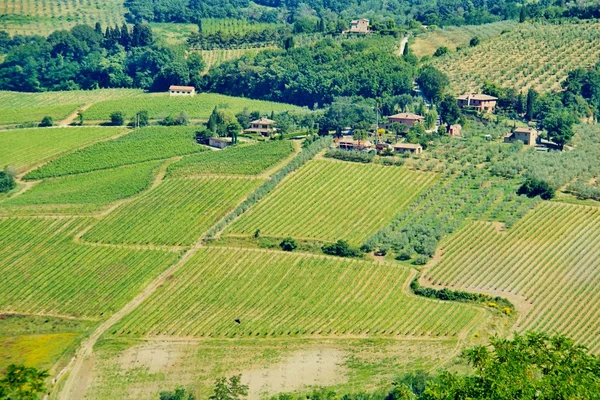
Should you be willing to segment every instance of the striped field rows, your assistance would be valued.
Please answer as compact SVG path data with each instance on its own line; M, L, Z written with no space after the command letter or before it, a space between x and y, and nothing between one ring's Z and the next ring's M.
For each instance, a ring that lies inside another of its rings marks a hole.
M282 183L276 191L237 220L225 233L233 235L251 235L258 229L266 236L282 237L291 236L296 238L329 241L345 239L358 244L388 222L404 208L426 187L436 179L436 174L421 173L402 168L322 160L317 160L309 163Z
M427 277L435 284L456 286L475 291L498 291L520 295L533 305L532 309L520 324L519 330L535 330L563 333L588 346L594 352L600 351L600 260L600 208L552 203L542 203L506 232L500 232L489 223L475 222L468 225L442 243L443 255L440 261L427 272Z
M290 254L269 251L233 249L216 247L202 249L149 299L111 331L116 334L135 335L163 335L201 337L308 335L350 335L369 334L392 335L456 335L478 319L479 311L468 305L433 301L404 294L404 288L409 278L409 270L401 267L357 260Z

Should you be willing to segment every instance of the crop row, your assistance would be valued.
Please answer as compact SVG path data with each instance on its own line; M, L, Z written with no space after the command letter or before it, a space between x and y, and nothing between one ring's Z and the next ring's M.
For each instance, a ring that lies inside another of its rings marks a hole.
M227 174L252 175L257 174L274 165L292 153L293 149L292 141L278 141L267 141L252 145L241 145L228 148L222 151L214 152L206 152L186 157L179 162L170 166L168 172L168 177L184 177L197 176L205 174Z
M200 250L172 279L114 329L112 333L143 335L208 336L253 336L370 334L389 335L455 335L474 321L478 313L472 307L459 304L437 302L406 295L402 290L408 278L408 271L397 267L355 260L351 261L341 259L291 255L273 252L209 248Z
M74 174L110 168L153 160L157 160L200 152L207 151L206 147L198 144L195 139L195 127L145 127L113 140L100 142L93 145L76 151L56 159L27 174L25 178L30 180Z
M171 245L191 245L220 218L235 207L244 197L262 182L256 179L197 178L195 179L168 179L152 190L145 193L134 201L119 208L102 220L85 235L84 239L95 242L112 243Z
M206 65L205 71L207 71L211 68L219 65L227 61L238 59L245 55L252 55L272 47L257 47L253 48L227 49L203 50L199 50Z
M416 173L403 168L320 160L309 163L295 174L282 183L276 191L236 221L224 234L250 235L259 229L263 235L279 237L291 236L302 239L314 239L328 241L346 239L358 244L381 226L388 222L407 205L425 187L435 179L435 174Z
M535 329L568 334L597 352L600 348L595 336L600 326L596 304L600 301L600 293L597 289L600 278L600 212L599 208L544 203L531 212L505 233L498 232L493 226L480 222L470 224L442 243L444 254L440 262L432 268L428 275L435 284L458 286L474 291L493 290L521 295L534 305L519 329Z
M87 219L9 218L0 220L0 273L4 282L0 287L0 309L4 312L41 313L91 317L99 317L119 309L145 284L177 259L177 254L160 251L145 251L91 246L75 244L71 237L92 221Z
M600 23L594 22L575 23L556 25L536 23L519 24L509 32L485 42L475 47L463 50L435 60L433 64L441 70L448 74L455 89L465 91L480 88L485 81L489 81L524 92L530 87L540 91L545 91L559 89L561 83L570 71L582 67L588 67L596 64L600 53L597 43L600 38Z

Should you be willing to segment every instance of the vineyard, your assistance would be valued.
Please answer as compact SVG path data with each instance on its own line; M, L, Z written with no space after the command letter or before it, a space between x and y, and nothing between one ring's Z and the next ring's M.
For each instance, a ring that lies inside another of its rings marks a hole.
M364 334L454 336L477 320L479 312L471 306L430 301L404 294L403 290L409 277L409 271L400 267L355 260L289 255L278 252L235 250L224 248L212 248L200 250L173 278L120 324L112 329L113 333L128 335L155 335L229 337Z
M152 190L143 194L134 201L121 207L93 227L83 238L92 242L165 245L191 245L220 218L237 205L247 194L260 185L261 180L255 179L198 178L196 179L168 179Z
M357 244L388 222L414 199L417 194L436 179L436 174L418 173L402 168L318 160L309 163L285 181L269 196L236 221L225 231L224 235L252 235L258 228L264 236L282 237L291 236L300 239L313 239L327 241L345 239Z
M92 26L99 21L104 27L108 25L114 26L123 24L125 10L122 0L70 0L66 1L56 0L0 0L0 30L5 30L12 34L39 35L47 35L55 30L68 29L77 24L87 24Z
M198 51L202 56L203 59L206 64L205 72L211 68L219 65L227 61L234 60L240 58L245 55L252 55L256 54L261 51L274 48L275 47L269 46L265 47L253 48L229 49L201 50Z
M410 49L414 55L420 58L424 56L432 56L439 47L446 47L453 51L458 47L468 47L470 41L473 37L477 37L481 40L486 40L500 35L503 31L512 29L515 25L515 21L503 21L499 22L481 25L463 26L449 26L442 29L436 29L425 33L416 37L414 43L410 44Z
M74 174L138 163L153 160L157 160L205 151L207 151L206 147L198 144L195 140L195 127L145 127L113 140L100 142L58 158L27 174L24 178L30 180Z
M92 143L96 141L114 136L124 131L124 128L95 127L78 127L76 128L42 128L11 130L3 131L0 135L0 166L13 166L21 172L41 161Z
M83 90L54 92L32 93L11 92L7 91L0 91L0 125L13 124L17 124L29 122L40 122L44 116L51 116L57 122L63 119L83 105L105 100L121 98L125 98L142 93L142 90L132 89L98 89L87 91Z
M518 24L507 33L482 43L478 46L462 50L434 60L433 65L448 75L455 90L459 92L464 92L480 88L486 80L524 92L530 87L538 91L547 91L560 89L560 85L570 71L591 66L597 63L600 55L600 48L596 45L600 39L600 22L584 21L577 23L567 23L556 25L537 23Z
M550 203L543 203L506 232L500 232L491 223L473 222L442 242L442 258L426 274L426 279L431 283L439 285L464 288L473 291L490 291L520 295L532 308L518 326L519 330L533 330L563 333L586 345L595 353L600 352L600 320L598 304L600 300L598 288L600 277L600 208Z
M53 314L85 317L100 318L119 309L152 279L177 259L177 254L160 251L146 251L75 244L72 237L90 223L90 219L74 218L70 219L60 218L8 218L0 220L0 271L6 284L0 285L0 308L4 312L16 312L30 314Z
M255 175L278 163L293 152L293 145L291 141L269 141L251 145L230 147L222 151L212 152L206 152L199 154L186 157L181 161L170 166L168 171L168 175L174 177L188 177L206 174L245 175Z
M108 120L111 113L115 111L123 111L130 120L136 113L142 110L148 110L151 119L161 119L169 115L177 115L182 112L186 112L189 117L199 119L208 119L212 110L216 107L237 113L246 109L263 113L286 111L302 111L301 107L280 103L234 97L211 93L200 93L193 97L182 96L178 97L171 97L165 93L158 94L143 94L122 99L110 100L96 103L85 112L86 118L90 120Z

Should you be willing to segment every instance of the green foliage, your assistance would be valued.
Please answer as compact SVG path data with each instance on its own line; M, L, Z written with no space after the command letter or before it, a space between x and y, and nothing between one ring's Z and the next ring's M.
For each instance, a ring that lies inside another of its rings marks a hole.
M547 115L542 122L543 127L547 130L549 138L560 146L561 149L571 140L574 134L572 127L575 122L574 118L568 110L563 110L561 111L556 111Z
M168 170L168 176L173 177L182 177L199 176L205 174L228 174L255 175L275 165L286 157L291 154L293 150L293 144L289 141L267 141L251 145L241 144L237 146L232 146L220 151L204 152L199 154L186 157L180 161L170 166Z
M41 127L50 127L54 125L53 120L54 119L50 116L45 116L42 120L38 126Z
M476 36L472 38L469 43L470 47L474 47L478 45L480 42L480 41L479 37Z
M120 126L124 125L125 121L125 116L123 112L121 111L115 111L110 114L110 118L112 126Z
M326 254L333 255L341 257L361 257L362 253L359 249L352 247L347 241L343 240L339 240L336 242L331 244L327 244L322 247L322 251Z
M449 125L456 124L460 120L461 116L461 112L456 100L453 96L449 95L445 95L442 100L439 106L440 117L443 122Z
M369 153L358 151L353 151L334 149L330 149L325 153L325 157L339 159L339 160L355 162L366 163L370 163L374 161L375 155L374 153Z
M148 125L149 123L149 112L146 110L141 110L136 113L134 122L135 126L139 127L143 127Z
M280 243L280 247L283 251L287 251L291 252L297 248L297 244L295 240L291 237L287 237Z
M410 287L414 294L420 296L447 301L475 302L482 303L492 302L498 305L514 310L514 306L507 300L499 296L494 297L484 294L452 290L445 288L440 290L431 288L422 287L419 283L417 277L411 282Z
M209 400L240 400L248 395L248 385L241 384L241 375L235 375L227 379L223 377L216 380L213 394L209 396Z
M166 391L160 392L159 396L159 400L195 400L195 395L194 397L192 393L188 393L184 388L180 387L172 391Z
M440 47L434 52L433 56L436 57L440 57L446 55L449 51L447 47L443 46L441 47Z
M32 400L39 399L38 395L40 395L46 391L45 380L49 375L47 371L42 371L22 365L10 364L0 379L0 399L5 400Z
M543 181L533 178L527 178L525 182L521 185L516 194L525 195L529 197L533 197L540 196L541 199L545 200L549 200L555 197L555 191L547 182Z
M14 180L14 177L9 174L5 171L0 171L0 193L6 193L15 188L16 184Z
M149 127L137 130L111 141L100 142L56 159L27 174L24 178L30 180L80 173L149 161L169 158L175 156L207 151L206 147L199 145L195 140L195 129L191 127Z

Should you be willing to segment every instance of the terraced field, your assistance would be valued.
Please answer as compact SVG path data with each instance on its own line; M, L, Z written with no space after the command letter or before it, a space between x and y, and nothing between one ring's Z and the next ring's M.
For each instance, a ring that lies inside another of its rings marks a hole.
M258 228L263 236L283 237L290 236L300 239L309 239L327 241L343 239L359 244L379 228L387 223L414 199L417 194L436 179L435 174L413 172L403 168L320 160L316 160L309 163L287 179L270 195L238 219L225 231L223 235L252 235Z
M458 46L463 47L469 46L469 42L473 37L477 37L481 40L486 40L498 36L505 30L509 30L517 24L511 20L481 25L461 26L451 26L440 29L436 29L417 36L414 41L410 46L410 49L414 55L420 58L424 56L432 56L439 47L446 47L454 51Z
M459 93L479 89L486 80L525 92L531 87L541 92L560 89L560 85L570 71L581 67L585 68L596 64L600 55L600 48L596 45L600 39L600 23L590 20L577 23L568 23L557 25L537 23L518 24L507 33L484 42L477 46L434 59L433 65L449 75L453 88Z
M215 107L228 110L235 114L246 109L263 113L286 111L303 111L300 107L287 104L258 100L247 99L211 93L200 93L193 97L171 97L166 93L157 93L153 94L142 94L124 99L109 100L96 103L85 112L86 118L90 120L108 120L111 113L115 111L123 111L128 119L132 119L136 113L142 110L148 110L151 119L161 119L169 115L177 115L184 111L192 118L199 119L207 119Z
M263 180L255 179L197 178L195 179L169 179L160 184L157 188L145 193L134 201L121 207L97 224L83 238L92 242L167 245L191 245L220 218L237 205L247 194L260 185Z
M105 27L109 24L113 26L123 24L125 9L122 0L71 0L67 1L55 0L0 0L0 30L5 30L12 34L45 35L60 29L68 29L74 25L84 23L93 26L98 20Z
M3 283L0 287L0 311L30 314L54 314L81 317L100 318L121 308L139 290L177 259L177 254L168 252L82 245L73 242L73 236L82 230L92 220L81 218L0 218L0 273L3 277Z
M259 173L283 160L287 156L293 152L293 146L292 142L286 141L268 141L250 145L243 145L227 148L221 151L206 152L199 154L186 157L179 162L170 166L168 172L169 177L184 177L199 176L205 174L248 175L254 175Z
M20 173L40 162L51 158L65 152L74 150L102 139L117 135L125 131L125 128L98 127L79 127L75 128L41 128L10 130L0 132L0 165L15 167Z
M453 336L457 334L475 321L479 312L469 305L444 303L406 295L403 291L409 277L409 270L400 267L357 260L289 255L285 253L222 248L208 248L201 250L178 271L172 279L112 331L119 334L229 337L236 336L331 335L356 334Z
M439 262L432 266L425 276L431 283L464 288L473 291L494 291L519 295L533 306L517 328L521 330L537 330L563 333L586 345L595 353L600 352L600 307L600 292L598 288L600 277L600 208L545 202L528 214L507 232L499 232L492 224L475 221L442 242L443 254Z

